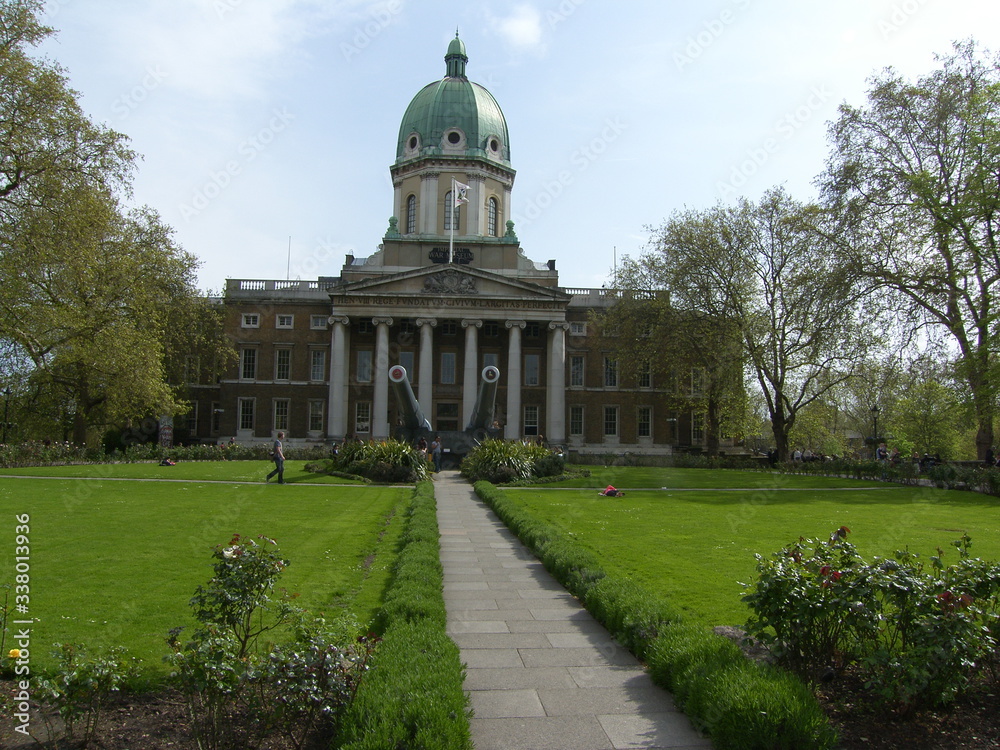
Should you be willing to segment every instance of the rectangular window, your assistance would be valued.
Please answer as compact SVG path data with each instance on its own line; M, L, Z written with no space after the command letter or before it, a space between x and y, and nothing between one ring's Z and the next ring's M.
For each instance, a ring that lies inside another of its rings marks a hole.
M524 358L524 386L537 386L540 384L539 359L539 354L526 354Z
M488 337L497 337L500 333L500 329L499 322L495 321L485 321L482 330L483 336Z
M324 427L325 402L320 400L309 401L308 408L308 431L318 433L323 431Z
M441 324L441 331L442 335L447 336L456 336L458 329L456 321L443 321Z
M441 352L440 380L441 384L454 384L456 381L456 353L452 352Z
M585 359L584 355L570 355L570 380L569 385L572 387L583 387L585 384Z
M639 388L648 389L652 387L652 370L651 363L647 360L639 363L637 367L637 384Z
M705 393L706 375L705 368L698 367L692 368L691 375L691 396L701 396Z
M241 379L246 380L254 380L256 376L257 349L252 348L244 348L241 353Z
M291 349L275 349L275 380L290 380L291 354Z
M604 406L604 416L603 433L605 437L613 437L618 436L619 432L618 419L618 406Z
M194 437L197 436L198 411L198 402L193 402L189 411L185 416L186 426L190 437Z
M530 322L526 324L524 331L524 336L527 338L539 338L541 335L541 327L539 323L535 322Z
M700 412L692 413L692 443L697 445L704 443L704 414Z
M278 314L276 317L276 328L283 329L290 329L294 328L294 315L286 314Z
M373 352L370 350L359 350L357 353L357 363L356 376L357 382L363 383L367 383L371 382L373 377L372 368L372 362Z
M313 349L310 354L310 380L317 382L325 381L325 350Z
M639 406L637 413L637 436L641 438L648 438L652 436L652 407L646 406Z
M571 322L569 331L570 335L579 336L586 336L586 322Z
M536 405L525 405L523 408L523 425L524 435L529 436L537 436L539 433L539 407Z
M219 402L213 401L211 404L211 411L212 409L210 428L212 433L217 435L221 430L221 419L223 412Z
M435 422L438 430L443 431L457 431L459 428L459 404L456 402L443 402L437 404L437 418Z
M569 417L569 434L572 436L582 436L584 433L584 406L579 405L570 406Z
M371 319L363 319L358 322L357 328L359 334L373 334L375 330L375 327Z
M605 357L604 362L604 383L605 387L612 388L618 387L618 363L616 359L608 357Z
M251 398L239 398L239 429L253 431L255 423L255 401Z
M310 328L313 330L326 330L328 327L328 316L324 315L312 315L310 318Z
M242 328L259 328L259 315L254 313L244 313L242 316Z
M371 430L371 402L356 402L355 423L355 432L359 434L368 434Z
M399 364L403 366L406 371L408 379L411 385L416 383L415 354L411 351L402 351L399 355Z
M192 355L186 355L184 363L184 367L183 382L190 384L198 383L200 375L200 366L199 357Z
M495 367L499 367L499 355L496 353L483 353L483 368L491 366Z
M273 403L273 429L276 431L280 430L283 431L288 431L289 403L289 399L276 399Z

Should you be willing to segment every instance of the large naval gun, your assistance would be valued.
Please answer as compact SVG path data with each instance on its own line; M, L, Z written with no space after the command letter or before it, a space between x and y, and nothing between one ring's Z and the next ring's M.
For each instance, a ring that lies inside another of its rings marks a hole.
M434 431L414 395L405 368L400 365L394 365L389 370L389 380L398 404L400 421L395 433L398 439L413 443L423 437L430 443L435 435L440 435L444 448L443 465L456 467L463 457L484 439L501 437L502 429L494 423L494 413L497 389L500 373L497 367L491 365L482 369L477 397L469 424L461 431Z

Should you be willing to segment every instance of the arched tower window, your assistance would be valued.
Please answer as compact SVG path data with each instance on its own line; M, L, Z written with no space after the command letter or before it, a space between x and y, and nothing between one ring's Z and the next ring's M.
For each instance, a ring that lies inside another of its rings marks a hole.
M453 227L457 232L460 227L460 206L454 206L453 195L452 191L448 191L445 196L444 217L444 231L450 231Z
M406 209L406 213L405 234L412 234L416 232L416 198L414 195L410 195L407 200Z
M488 204L488 235L493 237L497 236L498 204L496 198L490 197Z

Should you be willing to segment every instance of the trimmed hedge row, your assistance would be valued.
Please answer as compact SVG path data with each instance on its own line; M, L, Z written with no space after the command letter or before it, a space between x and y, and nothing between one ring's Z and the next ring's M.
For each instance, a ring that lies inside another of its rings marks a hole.
M695 725L709 733L717 750L828 750L836 745L836 735L810 689L796 677L778 669L748 660L736 644L701 627L685 624L677 610L655 593L626 578L608 575L591 553L569 539L562 531L531 516L489 482L476 482L475 491L569 591L575 595L621 644L646 663L655 682L673 693L676 700Z
M446 634L446 613L442 594L443 578L439 552L439 534L432 482L420 482L416 488L393 577L380 614L383 639L373 658L372 669L366 676L344 720L341 747L347 750L385 750L389 748L406 748L410 750L472 750L469 722L469 701L463 690L464 671L458 648Z

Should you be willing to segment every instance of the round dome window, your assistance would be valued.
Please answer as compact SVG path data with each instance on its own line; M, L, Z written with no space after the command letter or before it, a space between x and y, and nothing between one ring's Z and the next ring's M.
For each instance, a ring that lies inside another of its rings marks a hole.
M492 152L497 152L499 149L499 143L497 139L491 139L489 143L489 147Z
M416 136L412 136L409 140L409 147L411 150L417 148L418 140Z
M447 134L447 139L450 144L455 145L459 144L461 140L461 134L456 131L452 131Z

